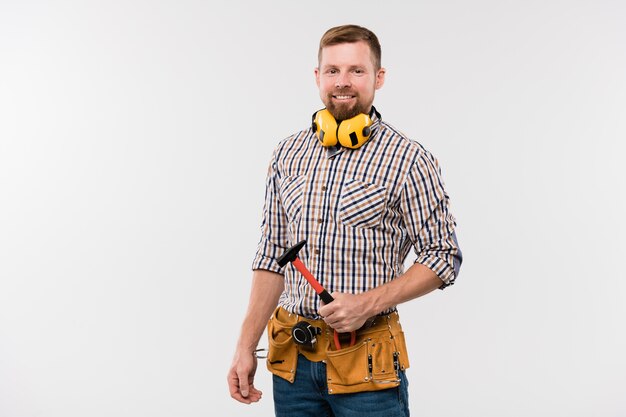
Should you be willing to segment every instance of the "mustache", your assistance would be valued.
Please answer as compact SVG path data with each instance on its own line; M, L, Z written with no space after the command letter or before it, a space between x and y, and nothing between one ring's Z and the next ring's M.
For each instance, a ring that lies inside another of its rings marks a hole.
M358 93L349 89L338 89L328 94L331 95L345 95L358 96Z

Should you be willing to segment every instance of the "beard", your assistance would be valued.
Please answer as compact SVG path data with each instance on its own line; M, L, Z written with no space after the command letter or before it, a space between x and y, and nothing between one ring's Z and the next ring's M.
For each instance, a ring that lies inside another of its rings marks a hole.
M357 93L348 91L341 91L341 90L326 94L325 106L326 104L326 109L331 113L337 122L350 119L362 113L367 114L370 106L368 106L361 102ZM333 95L350 95L355 97L354 104L342 103L336 103L333 99Z

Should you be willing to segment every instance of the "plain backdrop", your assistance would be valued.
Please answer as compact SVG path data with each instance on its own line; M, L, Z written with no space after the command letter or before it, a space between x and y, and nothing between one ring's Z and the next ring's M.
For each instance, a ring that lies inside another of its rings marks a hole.
M408 371L413 416L587 416L620 417L626 416L625 246L626 32L626 5L620 1L531 0L521 1L266 1L0 1L0 417L195 416L270 416L273 412L270 375L261 362L256 380L265 398L248 407L229 398L226 377L248 300L252 261L258 240L266 169L277 141L309 125L311 113L322 106L313 77L319 38L331 26L353 22L371 28L380 38L388 80L374 101L384 119L427 147L441 162L465 259L457 285L400 306L413 366Z

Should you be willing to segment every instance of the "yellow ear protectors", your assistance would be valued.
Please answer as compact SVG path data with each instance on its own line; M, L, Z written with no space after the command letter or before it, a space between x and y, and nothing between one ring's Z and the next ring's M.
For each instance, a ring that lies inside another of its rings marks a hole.
M344 120L337 124L336 120L326 108L317 112L313 115L312 128L316 134L321 144L326 147L335 146L339 143L343 147L354 149L358 148L367 142L371 134L371 130L370 126L374 123L368 115L362 113L350 119ZM379 113L374 109L375 114L380 118Z
M336 121L330 112L326 109L322 109L313 115L312 129L316 134L321 144L326 147L336 146L338 142L337 135L338 126Z
M371 119L368 115L362 113L350 119L342 121L339 126L337 132L337 136L340 144L344 147L355 149L360 147L369 139L371 131L370 127L373 123Z

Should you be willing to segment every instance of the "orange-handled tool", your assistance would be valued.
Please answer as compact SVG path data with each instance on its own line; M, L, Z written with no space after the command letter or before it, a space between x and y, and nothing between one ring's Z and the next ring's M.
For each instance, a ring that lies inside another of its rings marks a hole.
M294 266L304 277L323 301L328 304L335 300L318 281L314 277L298 257L297 254L306 244L306 240L302 240L295 245L287 249L277 260L278 264L282 267L291 262ZM336 349L341 349L341 344L339 340L339 334L335 329L334 334L334 339ZM351 331L350 346L354 345L356 341L356 331Z

